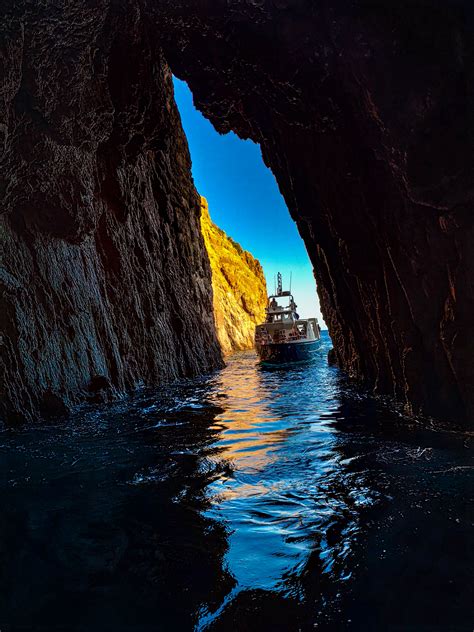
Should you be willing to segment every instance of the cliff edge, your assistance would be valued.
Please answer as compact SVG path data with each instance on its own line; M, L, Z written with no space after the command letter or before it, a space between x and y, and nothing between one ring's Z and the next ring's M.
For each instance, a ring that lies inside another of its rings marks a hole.
M266 284L261 263L231 238L211 220L207 200L201 196L201 227L210 262L212 274L213 302L217 336L223 352L227 353L253 347L255 325L264 320L267 297Z

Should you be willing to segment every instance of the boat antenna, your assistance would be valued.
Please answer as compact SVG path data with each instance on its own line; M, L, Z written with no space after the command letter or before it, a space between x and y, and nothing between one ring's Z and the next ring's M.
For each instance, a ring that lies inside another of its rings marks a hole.
M290 270L290 285L289 290L291 295L292 278L292 273Z
M282 276L280 272L279 271L277 277L278 283L277 292L278 296L281 296L283 290L282 289Z

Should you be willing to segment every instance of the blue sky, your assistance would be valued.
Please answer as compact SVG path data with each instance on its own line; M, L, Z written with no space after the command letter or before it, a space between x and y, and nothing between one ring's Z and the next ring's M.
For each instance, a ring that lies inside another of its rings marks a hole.
M175 97L181 114L182 122L189 144L192 161L192 171L197 190L208 200L210 213L213 221L261 262L266 276L268 289L273 289L274 277L279 270L282 274L284 288L289 284L290 272L292 272L292 288L301 317L317 316L323 326L312 268L304 244L291 217L272 173L263 163L259 146L250 140L242 141L233 132L221 136L206 119L194 108L192 96L187 84L175 78Z

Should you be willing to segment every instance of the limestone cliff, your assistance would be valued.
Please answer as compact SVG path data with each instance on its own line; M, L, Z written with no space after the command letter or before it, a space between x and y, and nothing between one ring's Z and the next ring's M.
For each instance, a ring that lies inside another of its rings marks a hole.
M210 262L212 275L213 302L217 336L224 353L253 347L255 325L264 319L267 296L266 283L261 265L250 253L244 250L211 220L206 199L201 196L201 227Z

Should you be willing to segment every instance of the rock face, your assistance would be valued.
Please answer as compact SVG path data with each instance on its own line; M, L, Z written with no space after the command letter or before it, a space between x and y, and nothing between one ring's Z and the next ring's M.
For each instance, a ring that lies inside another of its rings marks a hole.
M202 246L186 148L173 101L169 73L163 55L175 73L189 82L197 104L220 131L233 130L260 143L266 163L272 168L314 264L323 313L333 339L337 360L350 374L369 381L377 392L395 395L411 410L454 419L474 420L473 268L474 20L471 0L384 0L233 0L120 0L36 2L7 3L1 23L1 114L3 245L6 252L2 285L2 344L4 399L12 410L36 410L42 401L53 407L96 375L108 378L115 388L209 368L219 361L217 345L209 322L210 278ZM184 304L191 299L198 305L203 325L192 337Z
M299 0L218 0L197 3L190 0L163 0L152 5L166 56L174 72L189 83L197 105L221 133L230 130L260 143L265 161L272 169L313 261L325 321L328 325L338 362L350 375L367 380L378 393L388 393L405 402L407 410L450 419L474 420L474 340L472 326L474 313L473 186L474 121L474 10L467 0L409 2L387 1Z
M173 97L171 74L161 54L155 50L154 37L137 5L103 2L61 3L10 3L0 26L1 92L0 134L2 157L1 177L0 348L1 417L8 422L65 412L71 404L86 398L97 402L134 387L210 370L222 362L212 316L211 273L200 229L200 202L190 175L190 158Z
M254 344L255 325L264 320L267 301L266 282L261 265L250 253L244 250L211 220L206 199L201 197L201 227L211 267L212 275L213 302L217 336L224 353L252 348Z

